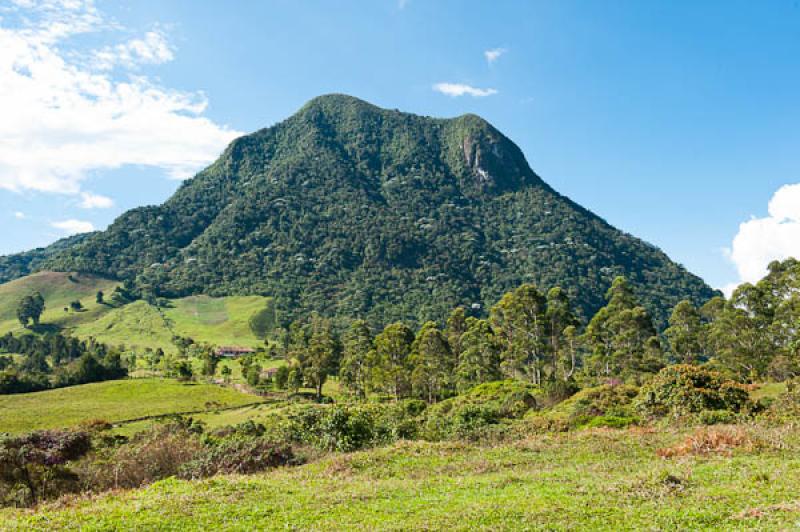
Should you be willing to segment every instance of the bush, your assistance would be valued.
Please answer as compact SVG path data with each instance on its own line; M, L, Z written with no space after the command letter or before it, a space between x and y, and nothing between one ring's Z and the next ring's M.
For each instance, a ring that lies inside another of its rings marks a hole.
M256 437L237 437L224 440L218 444L209 447L195 459L181 465L178 474L179 478L192 479L201 478L221 474L250 474L293 463L294 455L291 447L287 445L281 445Z
M405 438L412 438L416 436L416 418L421 407L418 401L403 401L393 405L335 405L331 406L313 405L303 405L292 411L283 427L284 437L291 441L308 444L323 450L347 452L387 443Z
M182 422L172 422L157 426L138 434L126 444L110 448L98 454L95 460L85 465L82 475L86 489L101 490L115 488L134 488L178 474L182 465L202 457L205 448L197 432Z
M651 417L680 416L712 410L723 410L731 412L739 412L749 404L749 393L744 385L725 379L720 373L691 365L674 365L663 369L642 389L636 401L636 406L643 414Z
M536 433L556 431L564 431L580 427L606 427L619 428L639 423L633 407L633 401L639 391L636 386L621 384L606 384L600 386L584 389L552 409L544 412L531 412L526 417L525 429Z
M536 408L537 402L534 393L539 389L518 381L506 380L480 384L461 396L454 397L429 407L425 413L421 436L429 440L457 439L474 440L501 435L505 431L508 421L522 417L529 411Z
M0 441L0 505L27 506L44 499L79 490L78 476L69 468L68 464L86 455L91 449L91 439L89 434L84 431L40 431L17 437L6 437Z

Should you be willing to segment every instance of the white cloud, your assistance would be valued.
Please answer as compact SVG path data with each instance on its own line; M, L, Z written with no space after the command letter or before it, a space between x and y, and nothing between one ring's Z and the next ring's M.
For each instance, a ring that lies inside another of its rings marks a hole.
M72 235L82 233L90 232L95 230L93 225L91 222L72 219L62 221L52 222L51 226L62 231L67 235Z
M483 89L464 84L441 82L433 85L433 90L452 97L457 97L465 95L476 97L484 97L493 95L498 93L497 89L489 88Z
M80 207L86 209L96 209L94 208L103 209L114 207L114 202L111 198L89 192L83 192L81 195L81 200Z
M493 64L499 57L507 52L507 49L503 48L495 48L484 51L484 55L489 65Z
M140 65L169 61L174 54L161 31L148 32L142 38L79 53L75 50L73 38L83 34L107 35L120 29L104 19L91 0L17 0L3 11L0 25L0 189L19 191L26 190L78 194L83 180L93 171L118 168L125 165L144 165L161 169L173 178L186 178L212 161L239 132L216 124L203 115L208 101L202 93L180 91L161 86L135 70Z
M17 219L21 220L26 218L26 216L23 212L19 211L18 211L14 213L14 217Z
M106 47L94 52L94 62L96 67L106 71L118 65L131 69L143 64L160 64L168 62L174 59L174 52L163 32L159 30L147 32L143 38L132 39L125 43Z
M800 258L800 183L783 186L775 192L768 205L768 216L761 218L754 217L740 224L738 232L728 253L728 257L736 266L741 282L756 282L766 275L768 264L774 260L782 260L789 257Z

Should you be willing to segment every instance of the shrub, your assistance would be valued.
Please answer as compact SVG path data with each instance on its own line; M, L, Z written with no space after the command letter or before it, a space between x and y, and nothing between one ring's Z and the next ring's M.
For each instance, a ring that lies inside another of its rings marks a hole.
M711 410L741 411L749 402L749 395L746 387L738 383L725 379L720 373L691 365L674 365L663 369L642 389L636 401L636 406L643 414L653 417L661 417L670 415L679 416Z
M180 478L190 479L201 478L221 474L251 474L294 462L294 455L291 447L287 445L281 445L256 437L236 437L222 441L216 445L209 446L207 450L194 459L180 466L178 474Z
M198 434L185 424L177 421L157 426L138 434L126 444L111 448L101 453L91 462L87 464L82 472L83 482L88 489L99 490L114 488L134 488L178 474L183 464L197 459L203 455L204 446Z
M10 437L0 440L0 501L3 505L28 506L44 499L79 490L78 476L66 465L87 454L91 448L91 439L88 433L81 431L77 432L52 430L35 432L20 437Z
M638 418L632 405L634 399L638 394L638 388L633 385L619 384L607 384L582 390L550 410L543 412L531 412L527 415L524 429L536 433L568 430L580 427L605 427L620 428L638 423Z
M509 420L521 418L529 411L536 408L537 404L534 394L538 389L530 385L517 381L506 380L480 384L464 394L441 402L430 407L426 410L420 436L427 440L460 439L472 440L500 435L504 432Z
M416 401L405 401L390 405L371 404L365 405L335 405L331 406L311 405L303 405L291 412L283 428L284 436L288 440L311 445L322 450L348 452L405 438L412 438L416 436L416 412L420 411L421 405Z

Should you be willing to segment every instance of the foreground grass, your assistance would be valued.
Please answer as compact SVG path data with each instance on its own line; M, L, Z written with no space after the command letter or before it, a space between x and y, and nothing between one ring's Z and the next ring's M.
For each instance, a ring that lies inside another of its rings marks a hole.
M799 470L800 457L789 451L763 451L757 454L737 453L732 456L693 457L665 460L656 456L656 449L679 440L681 434L607 430L543 436L493 447L448 443L402 442L388 448L331 457L310 465L247 477L220 477L194 482L168 479L144 489L49 504L35 510L0 510L0 528L7 530L43 530L64 529L113 530L132 529L191 530L311 529L316 530L504 529L591 530L788 529L800 522Z
M131 379L97 383L32 393L0 396L0 432L18 433L41 429L72 427L88 420L101 419L112 423L149 416L157 416L171 413L209 410L240 406L258 401L256 397L231 389L209 384L185 384L169 379Z

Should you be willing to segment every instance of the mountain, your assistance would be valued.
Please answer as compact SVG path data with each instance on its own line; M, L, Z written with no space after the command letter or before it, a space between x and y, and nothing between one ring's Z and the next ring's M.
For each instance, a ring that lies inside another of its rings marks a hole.
M89 237L92 233L85 233L61 239L46 247L42 248L38 248L24 252L6 256L0 256L0 283L3 283L26 276L34 272L39 270L39 265L57 254Z
M586 317L602 306L604 293L616 275L626 275L659 323L663 324L670 308L684 297L700 302L714 295L708 286L656 248L617 229L549 187L529 166L519 147L475 114L442 120L382 109L347 95L327 95L312 100L288 120L233 141L217 161L185 183L164 205L136 208L122 215L108 228L36 260L34 268L85 272L121 279L134 279L144 291L166 296L259 294L273 296L284 316L315 310L338 317L367 317L376 324L397 320L441 319L456 304L484 310L505 292L524 282L533 282L544 289L558 284L567 289Z

